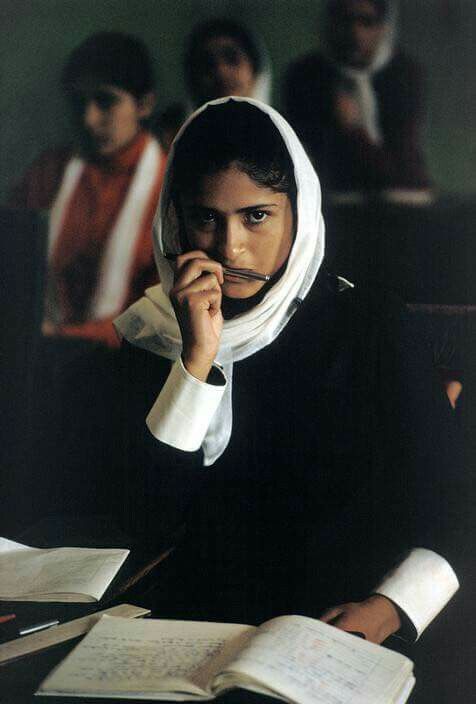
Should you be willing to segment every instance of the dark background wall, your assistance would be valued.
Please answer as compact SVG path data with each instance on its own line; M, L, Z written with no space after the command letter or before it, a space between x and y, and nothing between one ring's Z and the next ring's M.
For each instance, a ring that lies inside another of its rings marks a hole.
M57 85L61 68L69 52L92 32L107 29L121 30L139 35L145 40L156 61L159 80L159 106L185 97L181 67L181 56L184 38L196 22L207 17L225 14L238 18L262 35L271 56L275 81L274 102L280 107L279 85L285 67L290 60L313 47L318 41L318 14L324 0L0 0L0 24L2 28L0 90L2 121L0 136L0 199L4 197L9 185L19 177L36 154L47 146L61 142L69 136L68 116ZM476 63L476 2L470 0L403 0L400 4L400 35L403 46L420 60L427 71L429 80L428 115L425 137L427 155L435 182L442 190L473 194L476 190L476 127L474 119L476 99L472 68Z

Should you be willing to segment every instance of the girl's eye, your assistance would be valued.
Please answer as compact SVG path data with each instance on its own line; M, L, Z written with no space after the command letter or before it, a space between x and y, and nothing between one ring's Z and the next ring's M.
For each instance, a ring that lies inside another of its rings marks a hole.
M216 214L212 211L199 211L193 213L191 218L194 226L198 228L208 228L214 226L216 223Z
M112 93L105 91L99 91L94 94L92 98L100 110L106 111L112 108L119 100L118 96Z
M265 221L269 214L264 211L258 210L250 212L247 215L249 223L253 225L258 224L259 224Z
M205 225L212 224L216 221L215 214L211 211L209 212L202 212L199 217L198 219L200 223Z

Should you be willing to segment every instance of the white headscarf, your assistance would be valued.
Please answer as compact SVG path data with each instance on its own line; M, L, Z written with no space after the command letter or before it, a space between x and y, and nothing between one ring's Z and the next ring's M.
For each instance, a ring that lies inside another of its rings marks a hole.
M269 55L264 47L262 47L262 66L259 72L256 73L255 81L252 92L252 99L265 103L270 104L272 95L272 69Z
M359 68L337 62L333 58L331 50L327 47L326 52L342 75L351 79L354 87L353 96L358 104L361 117L361 126L367 133L371 141L376 144L380 144L382 140L379 115L378 104L373 85L373 76L387 65L393 57L396 37L397 11L397 4L388 0L387 15L385 19L386 30L381 42L369 65Z
M224 322L220 345L216 361L223 366L228 379L227 390L213 418L202 446L205 465L210 465L224 452L231 434L232 422L231 389L233 363L249 356L271 343L284 327L308 292L318 272L324 253L324 223L321 211L321 191L317 176L300 142L292 129L282 116L269 106L247 98L229 97L207 103L189 118L178 134L175 143L179 140L191 122L209 105L220 105L231 100L247 102L267 114L281 135L293 162L297 193L297 225L295 239L283 275L267 292L261 301L250 310ZM171 151L154 232L155 253L161 284L147 290L145 296L123 313L115 322L118 332L133 344L172 360L180 357L182 346L181 333L168 295L173 285L173 271L170 261L164 257L164 252L181 252L170 195L170 189L174 165L174 146Z

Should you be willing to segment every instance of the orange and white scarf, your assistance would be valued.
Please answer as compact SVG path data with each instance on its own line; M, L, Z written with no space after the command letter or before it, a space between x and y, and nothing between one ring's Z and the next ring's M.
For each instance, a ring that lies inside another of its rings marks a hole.
M149 139L139 160L124 202L106 244L99 266L95 290L92 296L87 320L99 320L119 314L127 301L131 271L133 267L137 243L141 235L144 218L154 196L157 177L163 157L162 150L155 139ZM48 245L48 259L50 263L54 259L56 248L59 243L68 208L73 199L87 162L78 156L73 156L66 165L61 185L50 212L50 219ZM49 291L48 309L57 324L63 322L64 315L58 298Z

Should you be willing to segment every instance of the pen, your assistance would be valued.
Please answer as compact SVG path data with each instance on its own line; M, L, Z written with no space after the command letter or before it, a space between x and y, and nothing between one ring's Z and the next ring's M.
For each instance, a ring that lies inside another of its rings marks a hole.
M270 275L263 274L254 271L250 269L243 269L231 267L223 266L223 270L225 274L229 274L239 278L257 280L266 282L270 280ZM174 261L178 255L171 253L164 253L164 257L169 260Z
M19 630L19 635L23 636L29 634L42 630L46 629L59 624L59 620L50 621L39 623L29 626L23 628Z

